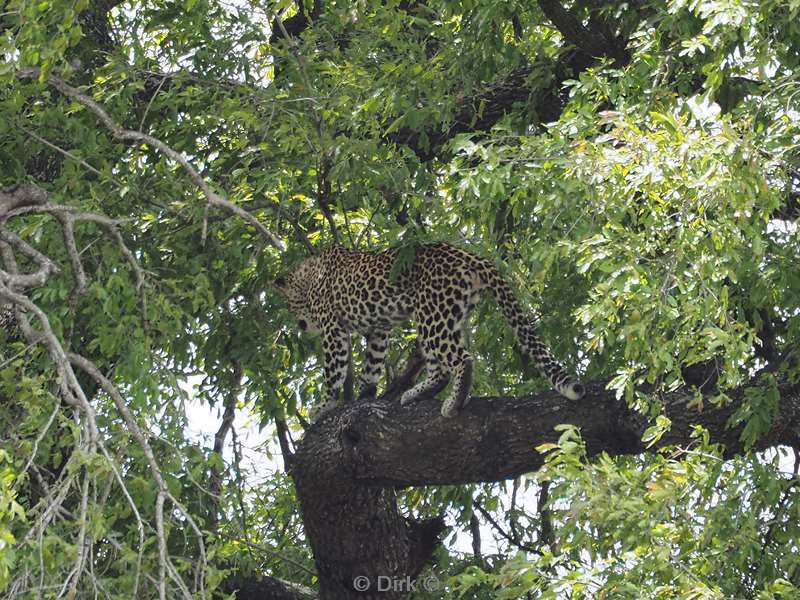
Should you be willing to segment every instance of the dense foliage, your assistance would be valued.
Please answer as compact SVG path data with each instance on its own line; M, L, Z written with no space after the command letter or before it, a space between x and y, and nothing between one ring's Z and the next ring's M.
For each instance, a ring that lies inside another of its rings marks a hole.
M526 304L541 312L540 331L559 357L588 380L604 381L651 420L653 441L670 425L661 415L660 392L694 389L691 410L728 402L730 390L748 388L736 417L748 448L779 418L777 381L797 381L800 328L800 2L739 0L519 1L345 2L6 0L0 11L0 312L0 579L0 591L11 597L205 597L232 590L232 578L262 573L314 588L317 579L292 484L279 459L245 464L232 422L234 411L251 410L268 436L262 454L301 436L305 415L323 388L315 338L300 337L269 281L315 246L336 242L362 250L443 238L497 261ZM579 431L566 427L560 443L530 451L548 453L544 469L512 483L408 489L400 497L404 514L447 517L452 528L429 569L442 589L415 592L421 598L800 598L800 500L797 447L730 457L698 428L693 444L635 456L587 460ZM476 364L475 393L518 395L546 388L541 378L526 376L508 328L490 303L478 307L470 337ZM206 440L186 433L199 403L219 410ZM390 370L398 371L414 343L411 330L396 335Z

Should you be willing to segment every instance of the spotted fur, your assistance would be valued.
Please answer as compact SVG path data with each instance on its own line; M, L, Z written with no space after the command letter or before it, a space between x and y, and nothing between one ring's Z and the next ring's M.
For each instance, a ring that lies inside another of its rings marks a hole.
M451 381L452 389L441 408L442 416L453 416L468 403L472 379L472 360L465 346L462 327L484 291L493 294L524 351L560 394L571 399L578 399L584 394L582 385L569 376L534 332L533 319L518 304L511 289L492 263L463 250L444 243L419 246L409 268L394 279L390 275L399 250L393 249L377 253L355 252L336 246L305 260L290 274L276 280L276 289L287 302L302 329L321 333L327 391L325 401L316 411L316 418L336 406L345 380L350 349L350 332L357 331L366 337L366 354L360 382L360 397L374 397L382 365L386 356L392 327L410 320L415 321L426 364L426 377L401 396L402 405L437 394Z

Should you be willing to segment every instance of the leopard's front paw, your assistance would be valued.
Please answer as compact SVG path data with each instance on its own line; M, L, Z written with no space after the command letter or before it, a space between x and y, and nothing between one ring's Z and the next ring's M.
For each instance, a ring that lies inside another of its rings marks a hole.
M326 401L319 405L312 407L309 411L309 418L312 424L317 423L325 414L329 412L336 407L337 403L330 401Z
M420 399L420 395L413 390L408 390L402 394L400 401L401 406L405 406L415 402Z

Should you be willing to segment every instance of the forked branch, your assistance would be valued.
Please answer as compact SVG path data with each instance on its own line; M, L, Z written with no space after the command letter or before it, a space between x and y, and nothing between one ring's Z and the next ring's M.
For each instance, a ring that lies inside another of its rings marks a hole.
M224 198L211 187L185 156L157 138L143 132L124 128L115 121L97 101L53 75L45 75L45 80L65 96L77 101L98 117L115 138L125 141L144 143L152 147L180 165L195 185L201 190L209 206L223 209L239 217L254 227L267 242L281 251L285 249L282 241L270 231L254 216L236 204ZM41 71L37 68L19 70L16 75L20 79L32 79L40 76Z

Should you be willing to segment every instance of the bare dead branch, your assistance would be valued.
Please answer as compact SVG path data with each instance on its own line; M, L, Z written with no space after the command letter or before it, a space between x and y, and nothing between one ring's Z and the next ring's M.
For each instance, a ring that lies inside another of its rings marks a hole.
M4 282L0 282L0 298L14 305L35 316L39 320L40 328L38 332L27 332L30 343L41 341L46 347L59 375L59 387L63 398L67 403L77 407L85 414L89 421L89 434L91 442L95 445L99 438L94 411L78 381L62 346L52 329L47 315L27 297L10 289Z
M83 482L81 488L80 513L77 520L79 524L79 529L76 543L77 549L77 554L75 564L72 570L65 579L59 597L66 595L74 597L77 592L77 586L83 570L83 565L87 555L86 538L87 518L89 499L89 483L90 475L88 470L84 470Z
M156 502L156 526L158 538L159 560L159 571L158 582L159 600L166 600L166 568L167 560L166 537L164 529L163 517L164 507L164 496L163 491L159 491Z
M39 266L38 271L31 273L25 273L0 271L0 280L11 289L21 289L41 287L45 284L50 275L59 272L59 267L46 256L28 244L12 232L0 227L0 242L10 248L15 249L26 256Z
M28 187L36 189L38 203L22 205L0 214L0 240L10 239L6 243L15 247L40 265L40 270L33 274L16 274L8 280L12 287L38 287L42 285L51 272L58 272L58 268L47 258L21 240L13 233L1 228L3 223L13 218L30 214L50 214L59 220L62 228L65 248L69 257L76 284L70 301L73 305L86 290L88 283L75 240L74 227L75 222L91 222L102 227L117 245L121 253L133 270L136 281L136 289L140 296L145 331L147 327L147 301L145 289L145 272L123 239L118 227L123 221L95 213L81 211L71 206L51 203L47 200L49 193L32 185Z
M159 487L159 491L156 508L162 512L160 518L163 519L163 502L167 498L182 515L196 535L201 561L201 573L205 572L207 560L203 534L188 510L170 493L160 467L156 460L151 446L116 386L101 373L95 364L84 357L74 353L68 353L69 361L89 375L113 401L118 411L122 416L128 430L133 436L142 450L150 468L153 477ZM181 588L187 598L191 599L191 595L172 565L166 557L163 567ZM163 543L166 549L166 539L162 540L162 532L159 532L159 544ZM201 581L200 589L201 597L205 597L204 588Z
M70 303L74 309L79 298L86 292L88 285L87 277L76 245L74 227L74 218L70 217L69 213L59 213L58 218L61 223L65 249L66 249L72 268L75 284L71 294Z
M200 189L209 205L226 210L231 213L236 215L254 227L266 241L282 252L285 248L283 242L268 230L259 220L239 206L229 201L213 190L202 176L184 156L162 141L148 134L135 130L125 129L116 122L97 101L53 75L46 75L45 80L64 95L80 103L97 116L114 137L122 140L143 143L149 145L180 165L187 174L192 182ZM16 76L20 79L31 79L40 76L41 72L37 67L18 71Z

